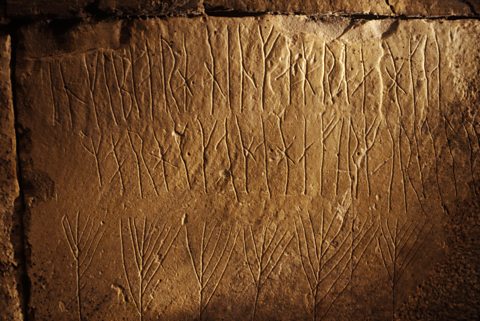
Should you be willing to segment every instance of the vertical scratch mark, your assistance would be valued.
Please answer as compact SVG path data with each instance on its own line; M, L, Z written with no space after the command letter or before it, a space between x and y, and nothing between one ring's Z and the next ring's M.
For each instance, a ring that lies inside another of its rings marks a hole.
M116 126L118 126L118 123L116 115L114 111L113 105L113 99L111 90L108 82L107 75L106 63L107 57L107 53L104 52L103 55L103 69L105 85L106 90L108 94L108 101L110 109L110 111L112 115L112 119L113 119Z
M238 46L239 44L240 61L239 66L240 72L239 70L240 78L239 84L240 100L240 112L243 112L244 104L243 95L244 71L243 50L241 35L241 24L239 24L237 30Z
M308 182L307 169L308 166L307 161L307 153L310 148L314 143L307 144L307 120L305 116L303 116L303 150L302 154L298 160L297 159L297 163L302 160L303 166L303 173L304 183L302 195L307 195Z
M342 117L341 125L339 133L339 137L338 141L336 157L337 161L337 168L335 174L335 195L338 195L339 181L339 174L341 170L340 168L341 158L341 154L342 140L344 124L344 118Z
M95 122L98 129L100 129L99 118L99 116L97 106L95 99L95 90L97 81L98 67L99 61L98 57L98 53L96 53L95 58L95 63L94 71L90 71L88 67L87 58L87 54L83 54L83 60L86 70L87 74L88 86L89 90L90 98L94 111ZM63 70L62 72L62 79L63 77ZM90 78L93 77L93 79Z
M122 92L122 88L123 84L120 83L120 79L119 78L114 56L113 51L111 51L110 54L110 59L112 63L113 75L114 73L115 79L115 84L116 84L119 95L121 107L123 119L125 121L127 120L127 116L126 114L124 96Z
M207 43L209 50L209 54L211 63L209 67L205 61L204 65L211 78L211 91L210 114L212 115L214 114L215 94L215 88L217 88L222 96L226 97L221 87L218 82L217 78L216 78L218 73L216 71L215 56L214 56L210 30L209 29L208 25L206 25L206 31Z
M190 88L189 81L190 83L188 67L189 63L188 56L185 32L183 35L183 44L182 48L184 57L184 75L182 75L183 80L184 84L183 83L184 101L184 112L187 112L189 108L188 107L188 94L192 95L193 94Z
M405 169L403 163L403 156L402 150L403 152L402 145L402 128L404 131L405 135L408 135L404 129L403 123L402 125L401 123L398 133L398 138L399 142L398 143L398 149L400 164L400 168L402 176L402 180L403 184L402 185L403 192L404 212L406 216L407 214L408 209L407 196L407 192L405 183L406 179Z
M237 202L239 202L239 198L237 189L235 184L235 180L233 164L232 158L230 153L230 149L228 135L227 119L226 118L224 122L225 134L225 144L227 152L228 161L228 165L230 177L230 181L232 185L232 188L234 192Z
M363 43L361 49L361 56L362 76L363 80L362 81L362 111L364 130L364 135L365 155L364 154L365 160L365 174L367 183L367 187L368 195L371 196L371 186L369 172L369 158L368 154L367 129L367 117L365 112L366 104L366 99L367 95L366 90L366 78L368 74L366 73L365 60L363 48ZM359 180L357 176L357 185Z
M265 183L269 197L270 199L271 197L271 190L269 180L268 161L268 153L267 148L266 134L264 120L262 117L261 119L262 137L263 141L264 157L264 161L265 179Z
M164 187L167 192L169 192L170 191L168 182L167 178L166 165L168 165L172 167L177 167L172 164L166 160L166 155L168 151L168 149L164 149L160 143L160 141L155 132L154 130L153 132L153 137L157 146L158 150L158 153L159 154L155 155L158 160L154 167L155 170L158 165L161 165Z
M248 185L249 177L248 173L249 171L249 160L251 159L256 162L255 154L259 147L260 147L261 143L254 148L253 146L254 142L254 138L253 136L249 144L246 144L245 139L243 135L239 123L238 118L235 114L235 120L238 133L241 146L244 163L244 171L245 191L248 195L249 191L249 183Z
M180 109L178 101L175 95L172 80L174 72L177 67L177 59L174 51L171 44L162 37L161 36L162 47L161 45L162 51L163 70L166 70L166 61L165 63L163 44L167 47L170 55L172 59L172 67L169 72L168 75L167 79L164 79L168 85L168 89L172 98L177 111L178 112L180 112Z
M100 132L98 142L99 143L95 144L92 137L89 137L90 142L89 146L86 146L82 141L82 145L87 152L94 158L97 175L99 185L100 189L103 185L103 180L99 155L100 157L100 152L103 139L102 140L102 135Z
M204 187L204 191L206 195L208 193L207 182L206 169L207 163L206 165L207 159L207 149L209 148L213 134L216 128L217 123L216 119L210 131L210 132L205 135L205 131L203 126L197 116L197 121L199 125L202 143L202 168Z
M421 182L422 186L422 194L425 198L425 186L422 168L420 162L421 157L418 142L417 119L417 98L416 87L414 82L413 71L413 57L418 48L420 44L421 40L418 41L414 49L412 51L411 44L412 40L410 37L409 42L409 69L410 79L412 94L413 121L413 137L415 146L417 167Z
M156 195L159 196L159 192L157 186L157 185L153 177L152 172L146 161L144 156L145 150L145 146L143 138L140 135L136 134L140 142L140 158L142 162L144 167L145 167L146 171L151 183Z
M150 46L147 38L145 43L146 49L146 55L148 64L149 78L149 84L148 82L150 100L149 101L150 117L153 122L154 120L154 110L156 106L155 105L155 98L153 90L154 85L153 84L153 65Z
M272 52L281 34L277 34L275 38L269 48L268 48L271 38L274 34L273 25L268 32L268 34L265 38L261 30L261 26L259 24L258 29L259 36L261 43L261 54L262 62L263 70L262 68L261 102L262 110L265 111L266 95L266 88L268 75L267 66L267 60L269 59Z
M130 146L134 155L136 159L136 163L135 163L137 171L137 177L139 192L141 198L143 199L144 197L144 192L141 169L140 162L140 158L134 146L131 133L132 132L128 131L127 135L129 139Z
M67 96L68 103L69 117L71 130L72 129L74 128L73 119L73 112L72 107L71 98L69 94L67 85L65 79L65 73L63 67L63 65L59 61L60 72L63 88L64 89ZM97 120L96 122L98 126L98 118L96 118Z
M112 133L110 142L111 148L110 155L111 153L113 157L116 165L116 170L114 174L112 176L110 180L110 184L111 184L114 178L118 175L121 189L120 191L120 195L124 195L126 189L125 186L123 174L122 170L125 160L122 160L122 162L120 162L118 153L117 149L119 144L120 144L120 139L116 142Z
M188 126L188 122L184 127L183 131L179 132L176 129L176 124L174 124L175 128L174 127L175 133L174 132L175 142L177 146L182 163L186 180L189 189L191 190L191 186L188 169L185 158L183 152L184 135L185 135Z
M226 44L227 64L227 85L228 95L227 93L228 105L231 112L232 110L232 104L231 99L232 101L231 94L231 67L230 46L230 30L228 25L227 24L226 31Z
M392 194L393 184L395 169L395 143L393 135L390 127L387 123L388 132L391 140L391 158L392 162L391 166L389 183L388 196L388 203L389 213L392 209ZM387 119L386 122L388 122Z
M162 84L162 90L164 102L164 108L165 112L171 113L168 103L167 88L167 77L166 70L165 55L163 45L163 38L164 37L160 36L160 54L162 62L161 64Z
M59 123L58 118L58 103L55 96L55 93L53 81L52 66L52 62L50 62L48 66L49 83L49 87L52 101L52 125L54 126Z
M293 104L292 103L292 70L293 66L292 51L290 47L289 48L289 65L287 70L288 74L288 86L289 90L288 95L289 105Z
M296 163L289 154L289 150L292 146L295 138L288 144L287 144L285 136L284 129L282 126L282 116L278 115L274 115L277 117L277 124L281 139L282 145L281 147L277 147L278 151L280 152L281 156L277 165L280 161L284 161L285 165L285 178L284 195L287 195L288 191L290 175L290 163Z
M441 83L441 55L440 48L437 36L436 31L434 31L434 40L438 59L437 60L437 64L436 68L437 74L437 97L438 109L441 114L443 118L444 132L447 143L448 149L452 164L452 173L454 181L455 196L458 197L458 186L457 182L456 173L455 159L452 150L451 141L448 135L447 130L447 125L453 130L451 125L444 110L442 100L441 94L442 90Z

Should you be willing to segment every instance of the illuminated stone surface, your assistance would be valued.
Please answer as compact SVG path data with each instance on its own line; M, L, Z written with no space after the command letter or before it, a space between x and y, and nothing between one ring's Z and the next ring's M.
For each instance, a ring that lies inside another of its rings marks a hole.
M460 240L452 240L453 226L464 226L463 217L478 225L478 91L480 24L474 20L356 20L342 19L315 21L299 16L266 16L259 18L170 18L81 24L64 31L40 24L22 29L23 47L17 52L16 81L18 115L24 138L20 147L28 220L26 235L31 252L28 274L32 284L29 308L36 320L301 320L416 319L429 297L429 283L441 282L451 274L437 270L448 265ZM467 265L465 274L475 279L475 266ZM465 319L473 318L477 310L463 309ZM464 255L473 252L478 238L465 241L472 247Z

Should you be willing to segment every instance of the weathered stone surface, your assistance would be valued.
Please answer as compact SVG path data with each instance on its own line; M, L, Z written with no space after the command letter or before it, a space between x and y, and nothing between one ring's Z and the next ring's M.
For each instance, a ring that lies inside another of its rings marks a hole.
M285 0L163 0L60 0L53 1L47 0L6 0L6 17L10 18L25 17L45 17L63 18L96 16L102 14L131 15L180 15L202 13L205 6L206 12L237 12L238 14L249 13L273 12L290 14L294 13L311 15L322 14L369 14L395 16L399 15L412 16L480 16L480 0L391 0L387 1L367 0L352 1L348 0L329 1L319 0L299 0L295 1Z
M335 1L313 0L303 0L297 1L281 0L206 0L204 2L205 7L220 10L233 10L242 12L273 12L286 13L319 14L335 13L346 14L370 14L396 16L396 15L417 16L447 16L451 15L472 16L479 16L480 1L476 0L469 1L465 0L386 0L382 1L374 0L362 0L358 1L342 0Z
M58 18L81 17L95 16L100 14L141 15L158 15L181 14L186 14L199 12L201 5L199 0L96 0L58 0L54 1L48 0L7 0L7 15L12 18L19 17L25 17L46 16Z
M185 14L200 13L202 10L201 0L170 0L166 1L150 0L101 0L99 3L99 8L104 11L111 12L118 14L143 15L158 15L181 14Z
M16 144L14 124L14 113L12 101L12 94L10 78L10 37L4 34L0 34L0 152L0 312L0 320L22 320L20 308L20 299L18 293L18 266L15 254L14 238L18 237L19 229L15 229L16 219L14 218L15 212L15 202L19 195L16 167ZM13 235L17 232L17 236Z
M480 27L479 21L397 20L352 21L347 19L315 21L303 17L267 16L259 18L175 18L109 22L76 26L64 33L43 24L22 30L23 47L17 52L18 119L28 138L20 146L25 196L30 215L27 236L31 249L29 274L32 284L30 309L36 320L246 320L383 320L432 314L436 307L408 306L408 302L432 302L428 284L446 284L451 253L458 253L458 230L478 227L479 153L478 92ZM479 308L455 306L458 319L469 319ZM468 277L474 293L479 271L473 267ZM478 232L463 241L472 249L478 242ZM445 301L440 315L452 315ZM479 260L463 258L468 267ZM414 295L419 285L428 290Z

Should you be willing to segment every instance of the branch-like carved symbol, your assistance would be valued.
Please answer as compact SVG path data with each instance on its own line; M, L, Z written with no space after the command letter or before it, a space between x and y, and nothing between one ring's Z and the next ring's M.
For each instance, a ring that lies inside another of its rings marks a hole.
M84 320L84 315L82 307L82 300L81 291L86 287L85 274L90 267L93 261L94 256L105 231L105 226L103 221L98 222L89 214L84 222L81 222L80 217L80 211L77 211L75 218L70 218L66 215L63 216L61 222L64 234L74 261L76 282L75 283L75 293L77 304L77 310L78 320L80 321Z
M163 264L172 247L173 244L179 233L181 227L175 228L165 223L161 226L157 221L149 222L145 216L144 221L134 218L128 218L124 223L121 218L119 226L120 232L121 249L123 268L127 283L127 287L138 315L140 321L144 320L144 316L151 304L161 281L158 276L161 270L164 269Z
M271 222L264 226L262 231L256 236L251 226L243 228L243 249L246 262L254 287L255 293L254 301L252 309L251 320L255 320L257 314L259 299L262 291L271 275L278 265L294 237L286 229L283 233L279 231L278 225L272 226Z
M391 289L392 319L394 321L397 310L398 285L404 274L428 238L428 235L432 228L428 223L426 219L422 222L417 221L405 222L400 222L398 218L393 221L393 226L389 222L387 218L381 226L380 234L377 238L377 245L379 250L382 263L388 277Z
M193 242L189 235L187 223L184 224L185 229L186 247L194 273L198 288L198 321L204 320L205 312L223 277L230 261L236 242L238 234L235 230L235 227L231 227L226 231L222 225L218 226L216 222L212 228L208 228L206 222L204 222L201 235L200 248L195 251ZM230 244L230 250L227 249Z

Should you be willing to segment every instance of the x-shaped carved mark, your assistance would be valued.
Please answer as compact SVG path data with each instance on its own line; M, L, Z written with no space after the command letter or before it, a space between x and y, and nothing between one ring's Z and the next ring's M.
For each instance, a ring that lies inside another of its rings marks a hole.
M300 73L302 74L304 79L302 80L298 80L295 84L305 81L312 92L315 96L317 94L309 78L308 77L309 74L320 68L318 65L310 70L307 71L308 62L307 57L307 53L305 49L305 47L302 43L303 57L304 61L305 60L305 69L299 68Z
M120 140L119 138L116 142L112 134L111 139L111 143L112 149L105 157L105 159L111 155L115 158L118 163L117 165L118 165L116 170L110 180L110 184L112 182L115 177L117 177L117 175L121 175L121 171L123 168L125 161L125 159L124 159L120 161L117 156L116 151L117 148L120 144ZM121 176L120 179L122 180Z
M398 81L398 77L400 73L403 68L404 64L404 62L402 62L402 63L400 66L398 71L394 71L395 75L393 76L391 72L388 69L388 68L385 69L387 73L387 74L392 81L392 84L388 87L388 91L391 91L395 86L395 89L399 89L405 94L407 94L405 90L403 88L399 83Z
M153 153L155 152L150 153L157 161L153 169L155 170L158 166L161 163L166 164L172 167L176 168L178 167L165 159L165 156L168 152L170 148L165 149L165 150L161 147L159 145L159 149L158 153Z
M243 153L246 159L251 158L256 162L256 159L254 155L258 149L259 147L263 145L263 142L260 142L256 147L252 149L252 147L254 143L254 137L251 138L250 142L246 145L245 145L243 136L242 134L237 116L235 116L235 119L237 127L239 134L240 142L242 146Z
M180 70L177 70L182 80L182 84L175 89L175 91L179 89L180 88L186 88L190 96L193 96L193 92L191 88L191 82L192 79L195 75L195 73L194 73L187 78Z
M352 96L358 91L360 87L364 85L367 79L367 78L372 72L375 68L373 66L372 68L368 70L362 78L362 80L355 88L352 92L351 95ZM353 76L352 80L354 78Z
M282 149L281 147L276 146L277 150L281 153L282 157L278 160L277 165L283 160L290 161L291 163L295 163L295 162L290 156L288 152L293 145L294 141L292 141Z
M398 77L402 70L404 65L405 65L405 61L402 61L402 62L398 68L398 70L395 61L393 58L394 57L390 47L388 43L386 43L387 48L389 52L389 54L391 58L393 69L394 67L393 76L392 74L388 68L385 68L386 71L388 76L392 81L392 84L389 86L388 91L391 91L395 86L395 89L399 89L405 94L407 94L405 90L403 89L399 83L398 78Z
M311 147L316 143L314 142L311 143L307 146L304 148L304 150L300 156L297 161L298 162L302 161L306 156L306 154Z
M254 138L253 137L248 145L243 147L245 157L248 158L248 157L252 158L256 163L256 159L254 155L258 149L259 147L263 145L263 142L259 143L252 151L252 147L254 142Z
M209 67L205 61L204 66L209 74L210 76L211 77L207 80L212 80L214 84L218 89L222 95L224 98L225 96L225 95L216 77L224 71L222 70L214 74L213 73L212 66Z

